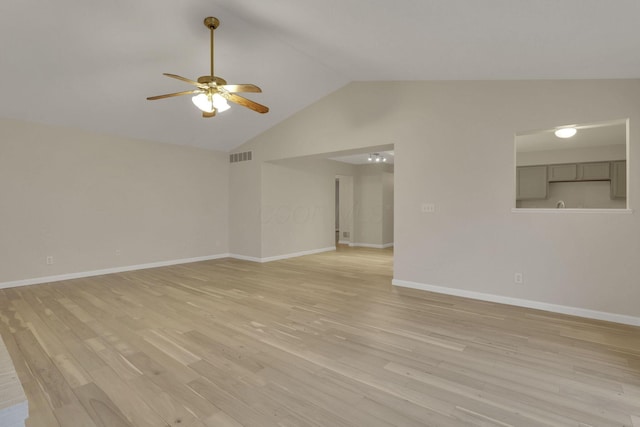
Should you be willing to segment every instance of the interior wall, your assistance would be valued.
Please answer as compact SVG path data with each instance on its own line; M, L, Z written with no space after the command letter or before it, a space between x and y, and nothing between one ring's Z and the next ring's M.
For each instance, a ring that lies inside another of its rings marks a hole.
M262 190L261 186L262 174L262 163L254 153L251 161L233 163L229 165L229 246L231 254L242 257L255 258L261 258L262 231L261 210Z
M383 246L393 245L394 240L394 174L389 172L385 172L382 174L383 184L383 212L382 235L382 242Z
M517 154L516 162L517 166L540 165L570 163L626 160L626 145L622 144L613 145L597 147L586 147L578 149L550 150L546 150L527 152L521 152Z
M9 120L0 120L0 283L126 266L223 254L228 252L228 167L226 154L201 149L126 139L62 128ZM53 256L53 264L47 266L46 259Z
M348 244L352 243L354 226L354 177L346 175L336 175L340 183L339 202L339 218L340 216L339 241L340 244Z
M382 217L383 211L382 188L382 173L375 170L373 174L360 171L355 178L354 190L355 212L354 218L355 236L355 244L362 245L382 245Z
M395 283L432 285L442 288L640 317L640 287L636 286L640 271L637 260L640 255L640 222L637 214L581 213L512 213L514 181L514 134L527 129L548 129L563 123L584 123L629 118L629 208L640 196L640 180L638 140L640 133L640 80L546 81L385 82L365 82L353 83L303 110L244 145L241 149L260 148L264 159L276 159L367 147L372 145L395 144ZM435 213L423 213L420 206L426 202L435 204ZM514 284L515 272L523 274L524 284ZM385 108L379 108L380 93L385 93Z
M381 247L393 243L393 166L389 164L366 164L357 166L357 173L354 183L354 199L355 203L354 214L354 245Z
M317 159L294 159L277 163L265 162L262 166L262 204L261 208L262 242L261 258L267 258L287 255L310 251L324 250L335 247L335 175L346 175L353 172L353 166L331 160Z
M340 194L339 196L340 190L340 183L338 178L336 178L335 181L335 226L336 232L339 232L340 226Z

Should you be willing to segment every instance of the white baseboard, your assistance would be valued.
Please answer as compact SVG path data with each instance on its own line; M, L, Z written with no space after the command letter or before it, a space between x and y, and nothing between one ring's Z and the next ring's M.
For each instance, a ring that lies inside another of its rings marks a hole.
M394 246L394 243L381 244L377 244L357 243L349 243L349 246L354 247L358 247L373 248L382 249Z
M456 296L485 301L535 309L587 318L607 321L636 326L640 326L640 317L636 317L575 307L547 303L523 299L452 288L431 285L396 279L392 279L393 286L403 287Z
M349 245L352 243L348 240L340 240L339 239L338 244Z
M261 258L243 255L230 253L229 256L231 258L245 261L258 262L258 263L263 262Z
M261 258L260 262L264 263L274 261L280 260L297 257L301 256L314 254L331 251L336 251L336 246L332 246L318 249L310 250L287 254Z
M228 253L183 259L170 260L134 265L115 267L104 269L48 276L4 282L0 282L0 289L54 282L102 275L130 271L153 268L197 262L225 258L232 258L249 261L262 263L318 253L336 250L335 246L330 247L293 253L263 258L260 258Z
M153 268L204 261L230 257L228 253L206 256L182 259L162 261L142 264L125 266L96 270L65 274L26 279L14 281L4 282L0 283L0 289L46 283L109 274L130 271Z
M261 258L255 257L236 254L229 254L228 256L231 258L247 261L262 263L265 263L280 260L313 254L330 251L335 251L337 247L333 246L329 247L317 249L298 252L280 255L268 257Z

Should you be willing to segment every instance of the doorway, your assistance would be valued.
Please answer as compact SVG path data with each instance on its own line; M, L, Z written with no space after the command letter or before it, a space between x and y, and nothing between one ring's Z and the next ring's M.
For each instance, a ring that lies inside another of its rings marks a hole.
M394 153L393 149L374 151L361 151L357 153L340 156L329 157L328 159L348 164L343 168L349 175L336 175L335 180L335 227L338 235L336 245L344 245L377 248L388 248L394 245Z
M335 182L335 241L337 247L340 235L340 196L339 198L340 190L340 183L339 178L336 177Z
M335 196L336 202L336 245L348 245L353 246L353 242L352 238L354 226L354 201L353 197L354 189L354 176L348 175L336 175L336 191Z

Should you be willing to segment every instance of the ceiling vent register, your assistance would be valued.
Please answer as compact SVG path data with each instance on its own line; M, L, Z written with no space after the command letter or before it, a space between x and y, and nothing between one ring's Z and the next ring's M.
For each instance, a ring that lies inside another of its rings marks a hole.
M246 152L236 153L230 154L230 163L234 163L246 161L251 161L252 159L252 151L248 151Z

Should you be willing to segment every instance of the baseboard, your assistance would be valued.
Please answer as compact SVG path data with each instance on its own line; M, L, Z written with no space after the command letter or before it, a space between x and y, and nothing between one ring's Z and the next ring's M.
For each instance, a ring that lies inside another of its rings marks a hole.
M0 289L46 283L96 276L115 273L130 271L153 268L182 264L225 258L231 256L227 253L221 254L183 259L171 260L119 267L65 274L41 277L0 283Z
M262 258L261 261L263 263L291 258L308 255L331 251L335 251L337 247L332 246L318 249L303 251L287 254L268 257Z
M138 270L197 262L225 258L232 258L249 261L262 263L318 253L336 250L335 246L330 247L293 253L263 258L260 258L228 253L206 256L182 259L164 261L133 265L96 270L41 277L5 282L0 282L0 289L39 284L103 275Z
M352 243L348 240L340 240L339 239L338 244L346 245L350 245Z
M354 247L358 247L373 248L382 249L394 246L394 243L381 244L377 244L357 243L349 243L349 246Z
M292 253L274 256L261 258L254 257L235 254L229 254L229 257L236 259L261 263L265 263L280 260L298 257L308 255L331 251L336 251L335 245L330 247L303 251Z
M258 262L258 263L263 262L261 258L236 254L230 253L229 256L231 258L245 261Z
M485 301L535 309L557 313L571 315L586 318L613 322L635 326L640 326L640 317L636 317L625 315L567 306L553 304L523 299L458 289L431 285L396 279L392 279L393 286L403 287L456 296Z
M314 254L331 251L335 251L337 247L333 246L318 249L302 251L293 253L274 256L262 258L260 262L264 263L274 261L308 255Z

